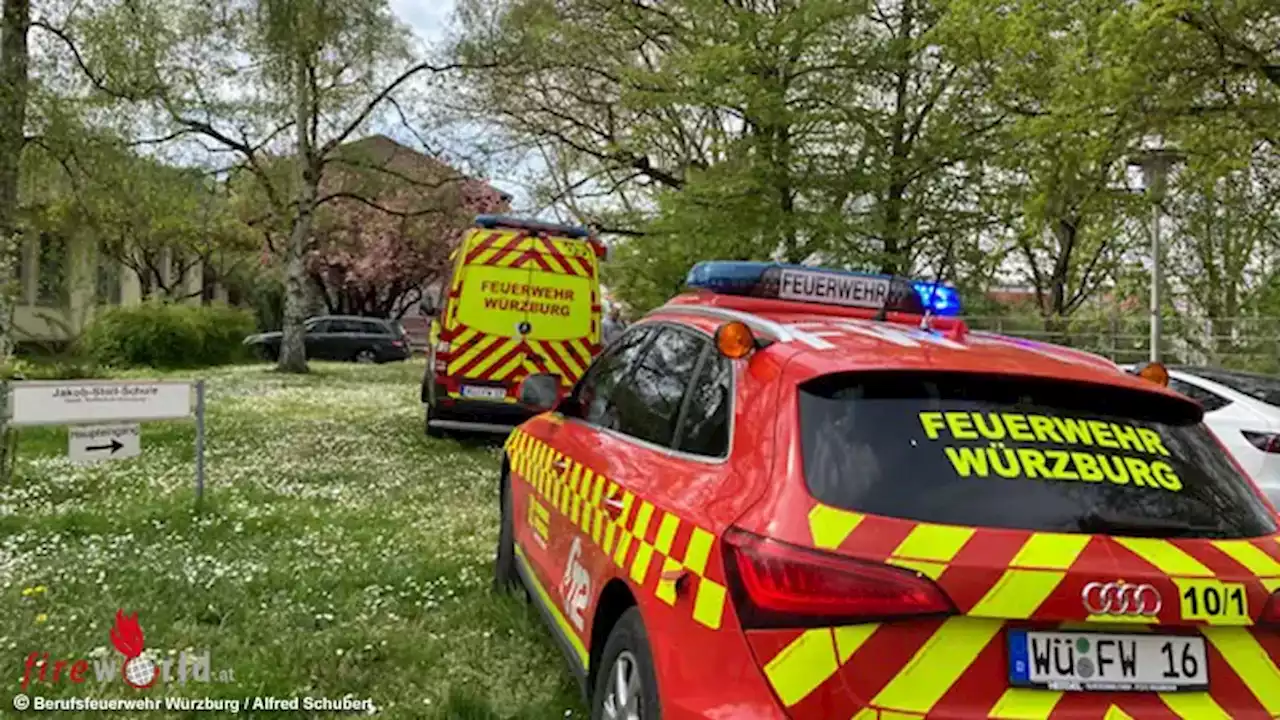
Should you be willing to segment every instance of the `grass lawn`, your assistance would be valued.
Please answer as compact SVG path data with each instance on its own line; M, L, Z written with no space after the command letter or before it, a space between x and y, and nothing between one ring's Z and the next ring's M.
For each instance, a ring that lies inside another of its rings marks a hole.
M247 696L371 698L382 716L414 718L582 718L587 715L561 656L530 606L492 593L490 567L497 529L498 442L425 439L417 388L424 367L421 361L377 367L316 363L309 377L280 376L266 366L227 367L201 373L208 381L206 502L200 515L194 512L193 422L144 424L141 457L84 467L67 462L65 429L22 429L13 483L0 489L0 585L6 610L0 617L0 674L10 686L0 697L0 716L8 715L30 652L49 653L50 661L100 657L114 663L115 679L100 683L91 669L85 682L33 683L27 693L49 697L208 697L241 700ZM184 648L209 649L211 682L173 682L137 692L118 679L121 656L112 647L108 632L120 608L135 613L157 660ZM173 711L152 717L194 717L198 713ZM98 717L103 713L87 711L58 717Z

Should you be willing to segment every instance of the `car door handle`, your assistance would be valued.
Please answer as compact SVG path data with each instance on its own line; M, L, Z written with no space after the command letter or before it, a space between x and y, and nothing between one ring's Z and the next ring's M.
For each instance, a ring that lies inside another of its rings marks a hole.
M624 501L611 497L603 499L606 510L615 517L625 509Z
M552 464L553 468L559 471L565 471L568 466L568 461L562 458L555 460Z

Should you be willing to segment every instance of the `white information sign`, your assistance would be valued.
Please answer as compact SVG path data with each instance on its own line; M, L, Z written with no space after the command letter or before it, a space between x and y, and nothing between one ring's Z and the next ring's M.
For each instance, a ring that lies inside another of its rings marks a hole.
M76 426L69 428L69 459L78 462L87 462L134 457L140 455L140 426L136 424L116 425Z
M10 384L10 423L15 426L73 424L121 421L145 421L187 418L192 414L192 386L190 382L173 381L21 381Z
M890 279L853 275L784 269L780 277L778 298L783 299L854 307L879 308L884 304L891 288Z

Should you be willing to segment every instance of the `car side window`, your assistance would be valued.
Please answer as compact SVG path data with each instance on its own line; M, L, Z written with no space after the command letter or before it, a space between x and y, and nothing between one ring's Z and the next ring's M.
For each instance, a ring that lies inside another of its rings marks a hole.
M617 343L593 362L575 390L575 394L579 407L578 416L586 422L616 430L616 414L613 407L612 398L615 389L631 371L652 334L652 330L647 326L632 329L618 339Z
M1169 382L1170 389L1187 396L1201 404L1205 412L1212 412L1228 405L1230 401L1210 391L1195 385L1170 377Z
M333 332L332 327L332 321L325 320L321 320L313 323L309 326L306 329L307 334L317 334Z
M384 335L392 334L387 326L381 323L373 321L360 321L358 331L365 334Z
M349 334L363 333L367 331L363 322L355 320L344 319L332 321L334 326L330 332Z
M676 450L711 457L726 457L729 447L730 421L732 412L733 374L732 362L717 352L709 352L685 401L685 407L678 431Z
M626 380L615 388L611 404L616 412L616 430L632 437L666 447L671 446L680 409L701 355L709 345L706 338L696 333L670 325L659 330Z

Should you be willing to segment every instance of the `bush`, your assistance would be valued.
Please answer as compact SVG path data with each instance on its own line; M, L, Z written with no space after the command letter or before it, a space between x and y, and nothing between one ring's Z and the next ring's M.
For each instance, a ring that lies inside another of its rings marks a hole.
M88 379L104 377L101 369L91 362L76 358L58 357L33 359L29 358L12 358L6 365L0 365L0 378L7 380L59 380Z
M97 314L81 338L82 351L100 366L146 366L160 368L186 368L227 364L247 359L242 340L256 330L253 313L223 305L201 306L150 301L141 305L107 309Z

